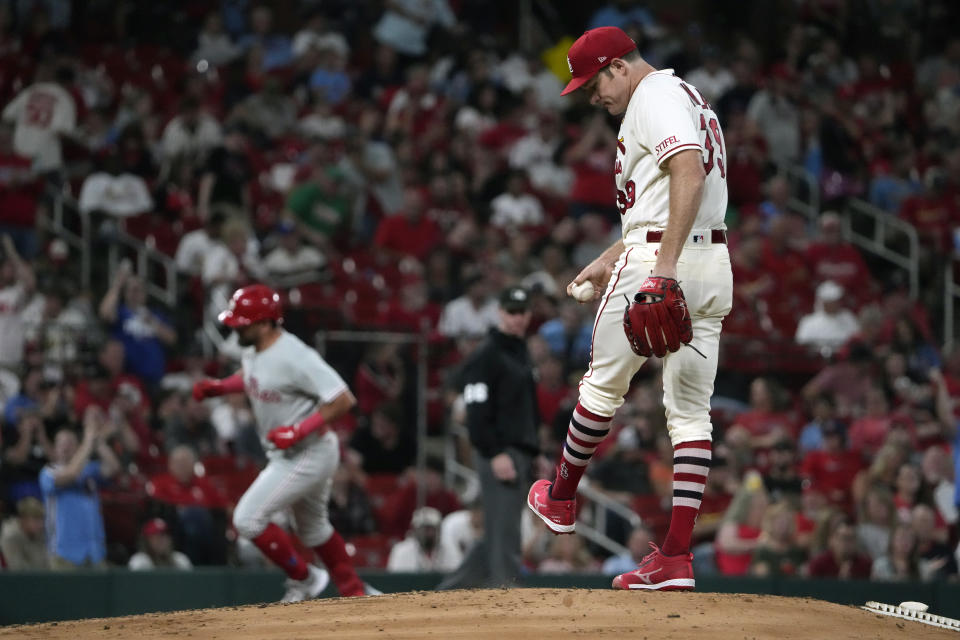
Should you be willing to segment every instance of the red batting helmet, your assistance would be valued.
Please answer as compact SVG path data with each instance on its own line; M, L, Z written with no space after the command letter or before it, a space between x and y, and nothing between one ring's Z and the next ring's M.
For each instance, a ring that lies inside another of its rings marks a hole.
M282 321L282 313L279 294L266 285L257 284L241 288L235 291L230 301L229 308L219 314L218 318L220 322L229 327L234 328L251 325L256 322L267 320Z

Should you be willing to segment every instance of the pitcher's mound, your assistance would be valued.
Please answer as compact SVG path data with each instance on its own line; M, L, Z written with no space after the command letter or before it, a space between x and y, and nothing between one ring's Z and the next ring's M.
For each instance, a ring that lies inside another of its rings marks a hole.
M0 638L83 640L87 638L148 639L195 638L231 640L266 640L322 638L381 639L409 638L519 640L602 637L659 640L698 638L720 640L817 638L844 639L894 638L898 639L957 638L955 632L816 600L753 595L700 593L651 593L604 590L518 589L405 593L358 599L326 599L291 605L260 605L2 628Z

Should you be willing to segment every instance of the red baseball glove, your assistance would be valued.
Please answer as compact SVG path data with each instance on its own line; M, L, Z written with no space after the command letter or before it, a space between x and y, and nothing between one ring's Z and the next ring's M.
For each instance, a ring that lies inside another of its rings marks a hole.
M662 358L668 352L675 352L684 344L690 343L693 338L692 322L683 293L677 280L658 276L650 276L645 279L631 303L628 299L628 304L624 312L623 325L625 333L632 349L639 356L648 357L655 355Z

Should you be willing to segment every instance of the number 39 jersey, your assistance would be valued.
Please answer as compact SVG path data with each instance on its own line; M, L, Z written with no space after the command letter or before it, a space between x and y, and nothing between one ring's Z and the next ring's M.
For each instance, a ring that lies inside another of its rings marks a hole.
M706 177L701 203L693 225L694 229L723 229L728 196L726 182L726 150L721 129L715 113L697 89L678 78L671 68L650 73L639 84L629 102L618 135L615 175L617 190L617 205L621 215L623 236L636 227L666 228L669 212L669 173L664 163L676 153L689 149L701 149Z

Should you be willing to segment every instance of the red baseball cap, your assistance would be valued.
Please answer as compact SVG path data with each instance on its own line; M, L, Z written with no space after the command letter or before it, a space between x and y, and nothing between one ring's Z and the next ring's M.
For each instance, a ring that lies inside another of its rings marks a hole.
M636 44L624 31L617 27L607 26L588 30L571 45L567 55L568 66L573 77L560 94L566 95L580 88L586 83L599 71L606 66L615 58L620 57L635 49Z
M143 527L142 534L145 536L160 534L165 534L169 532L169 528L166 522L160 518L154 518L146 523Z

